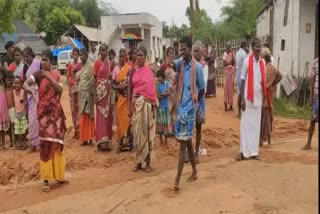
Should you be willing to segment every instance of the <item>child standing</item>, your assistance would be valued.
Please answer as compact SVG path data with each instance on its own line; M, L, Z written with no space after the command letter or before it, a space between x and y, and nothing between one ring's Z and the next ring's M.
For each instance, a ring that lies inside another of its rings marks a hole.
M9 118L8 109L5 92L5 73L4 69L0 66L0 150L4 150L5 139L5 135L6 131L10 128L10 122Z
M159 102L159 106L157 110L156 125L156 133L160 135L160 142L162 145L162 135L166 136L165 137L165 142L167 145L167 137L173 134L172 129L171 118L169 109L169 105L170 87L171 87L169 82L165 80L165 76L164 72L161 68L156 74L158 80L157 91Z
M5 91L7 104L10 122L10 127L8 131L8 132L10 139L10 147L13 147L14 139L13 140L14 131L15 113L14 102L13 89L14 91L13 82L14 75L10 72L6 72L5 75Z
M25 135L28 128L28 122L26 116L26 102L25 95L24 91L22 87L22 81L20 76L16 76L14 80L14 87L15 85L14 94L15 110L16 118L15 122L14 131L16 142L16 148L20 150L26 150L27 148Z

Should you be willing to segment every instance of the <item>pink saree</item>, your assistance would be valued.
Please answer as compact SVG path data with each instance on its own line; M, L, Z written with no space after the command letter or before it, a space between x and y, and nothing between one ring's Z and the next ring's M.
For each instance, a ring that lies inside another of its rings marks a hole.
M224 103L231 106L233 105L234 88L235 76L235 69L234 65L231 64L224 67ZM228 63L232 63L233 59L233 53L234 52L230 51L227 56L226 61Z
M96 73L96 90L97 94L96 111L96 136L97 148L102 144L107 144L107 150L111 149L112 139L112 118L113 120L111 105L111 75L110 64L107 58L103 63L96 61L95 63L100 65L93 66L98 69L95 73Z

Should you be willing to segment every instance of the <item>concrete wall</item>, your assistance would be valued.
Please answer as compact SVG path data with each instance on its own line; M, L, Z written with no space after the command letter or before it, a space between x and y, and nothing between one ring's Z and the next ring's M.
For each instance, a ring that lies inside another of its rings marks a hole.
M309 74L310 72L311 65L314 59L315 39L315 31L316 27L319 27L315 25L316 8L316 4L317 0L303 0L303 2L301 2L300 11L300 36L299 40L300 46L300 56L299 54L300 62L300 74L302 77L304 70L306 61L307 62L309 62ZM306 33L306 25L307 23L311 23L311 31L310 33Z
M130 31L132 30L139 31L142 33L139 33L144 40L145 45L147 49L150 60L150 62L154 62L156 57L161 58L163 53L161 49L162 29L162 23L154 16L148 13L137 13L133 14L127 14L111 16L101 16L101 28L100 35L101 41L108 43L111 39L110 46L116 50L120 49L122 47L122 43L120 39L118 39L122 34L130 32L130 33L138 34ZM116 36L112 36L112 34L118 27L124 30L119 31ZM131 24L133 28L128 28Z
M299 0L289 0L288 15L287 25L283 27L283 23L285 8L285 0L277 0L274 6L274 32L273 39L274 37L273 50L273 54L275 61L275 63L278 67L278 59L280 58L279 70L283 73L289 73L295 76L298 76L299 71L298 67L299 57L299 3L300 4ZM283 39L285 42L285 49L281 51L281 42Z
M306 62L312 62L314 58L315 40L315 27L316 4L317 0L289 0L288 15L287 25L283 27L283 23L285 8L285 0L274 1L274 25L273 44L273 56L275 60L275 65L278 66L278 59L280 58L279 70L284 73L285 72L297 77L302 76ZM270 10L266 9L257 19L257 37L263 40L269 33ZM311 33L306 33L306 23L311 23ZM281 41L285 39L285 49L281 51Z
M265 42L266 37L269 35L270 35L269 29L270 25L270 18L269 20L270 14L270 10L266 10L258 17L257 22L257 34L256 36L263 42Z

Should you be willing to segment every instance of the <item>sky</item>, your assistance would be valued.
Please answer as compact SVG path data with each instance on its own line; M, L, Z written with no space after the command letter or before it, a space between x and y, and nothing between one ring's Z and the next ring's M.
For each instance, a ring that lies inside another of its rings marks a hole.
M169 26L172 22L178 26L185 24L189 25L188 19L185 15L186 7L187 9L190 0L103 0L106 2L112 3L115 8L121 13L130 13L147 12L152 14L156 16L161 22L165 20ZM200 9L205 9L213 21L219 20L220 16L220 9L228 4L230 0L200 0Z

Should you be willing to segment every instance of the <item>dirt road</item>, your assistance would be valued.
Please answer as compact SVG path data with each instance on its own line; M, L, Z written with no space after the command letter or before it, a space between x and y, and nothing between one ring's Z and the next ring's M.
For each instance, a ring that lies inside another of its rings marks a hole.
M0 154L0 211L10 214L27 213L131 213L200 213L265 214L309 214L317 213L318 207L318 130L315 134L313 142L314 147L312 151L300 151L306 139L308 125L307 121L276 118L274 124L274 143L270 148L264 147L260 150L261 161L250 161L236 162L235 157L238 151L239 135L239 120L235 118L236 112L223 112L222 90L219 89L217 98L207 99L207 121L203 133L203 144L208 150L208 156L202 157L199 167L199 179L191 184L184 181L190 172L190 165L186 166L181 185L182 189L178 194L171 189L176 172L177 152L177 144L172 138L168 147L161 146L156 142L156 158L154 162L154 172L147 175L143 172L134 173L130 171L135 154L125 153L118 155L114 153L96 153L94 148L86 147L80 147L78 142L70 140L72 133L68 134L66 143L67 175L72 184L58 188L53 188L52 192L48 194L42 193L38 169L38 154L28 155L20 151L11 150ZM69 127L71 123L66 92L63 99Z

